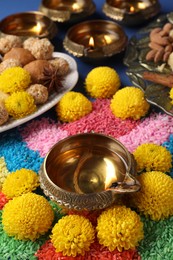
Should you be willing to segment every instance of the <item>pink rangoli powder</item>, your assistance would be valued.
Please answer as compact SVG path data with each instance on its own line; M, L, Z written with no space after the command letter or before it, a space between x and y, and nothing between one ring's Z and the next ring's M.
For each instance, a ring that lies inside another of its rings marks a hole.
M21 135L23 139L27 144L27 145L30 149L35 151L39 151L41 157L44 157L53 145L62 139L68 136L68 132L59 128L59 123L56 123L52 120L47 118L43 118L40 120L34 120L30 123L27 124L26 127L21 129Z
M87 133L92 132L101 133L115 138L122 142L129 151L132 152L140 145L143 143L154 143L159 145L168 140L169 135L173 132L173 117L164 114L158 113L153 113L148 117L137 121L130 119L123 120L115 117L112 113L110 109L110 99L98 99L93 102L93 109L91 113L74 122L61 124L61 123L47 118L43 118L40 120L34 120L26 125L27 126L21 129L21 135L23 139L27 144L29 148L35 151L39 151L41 157L44 157L53 145L64 138L68 136L73 135L80 133Z
M132 152L140 145L144 143L154 143L160 145L164 142L168 140L169 136L173 131L173 117L168 115L152 113L149 117L145 118L140 124L129 133L125 135L118 138L119 141L123 143L130 152Z
M116 138L123 135L127 134L135 127L139 124L140 124L140 121L135 121L130 119L124 120L119 119L121 118L116 118L112 113L110 109L110 100L108 99L103 99L101 100L97 99L97 100L93 102L93 109L91 113L77 121L60 126L61 129L68 131L69 134L72 135L79 133L82 133L93 132L105 134L113 137Z

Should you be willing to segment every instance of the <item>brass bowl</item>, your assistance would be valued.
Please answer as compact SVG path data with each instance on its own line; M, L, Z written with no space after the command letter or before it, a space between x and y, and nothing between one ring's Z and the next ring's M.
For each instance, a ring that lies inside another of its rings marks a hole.
M50 197L50 199L65 207L80 210L86 209L89 210L102 209L108 207L119 199L122 194L134 192L138 191L140 188L140 184L135 178L136 171L134 158L122 144L118 140L101 134L91 133L87 133L85 134L78 134L66 138L54 145L45 158L39 173L41 186L46 196Z
M27 37L34 37L43 38L45 37L50 39L54 37L56 35L57 31L57 27L55 23L48 17L43 14L43 13L35 11L31 11L29 12L25 12L13 14L1 20L0 25L0 29L1 33L5 34L12 35Z
M52 19L53 21L60 22L74 21L82 19L94 13L96 8L94 2L91 0L86 1L84 0L71 0L73 1L67 0L42 0L39 10Z
M135 26L143 23L157 15L160 11L161 7L158 0L133 0L135 1L127 0L106 0L102 8L104 14L109 17L118 22L124 25L131 26Z
M98 59L112 56L123 51L127 44L128 40L126 35L124 31L121 26L116 23L111 21L101 20L91 20L89 21L82 22L73 26L68 30L63 42L64 48L70 53L77 57L85 57L93 59Z

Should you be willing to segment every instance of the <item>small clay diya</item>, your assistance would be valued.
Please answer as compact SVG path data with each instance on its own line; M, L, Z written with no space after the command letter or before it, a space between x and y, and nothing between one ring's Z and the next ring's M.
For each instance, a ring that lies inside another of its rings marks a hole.
M109 57L121 52L125 49L128 40L124 31L121 26L114 22L105 20L91 20L79 23L73 26L68 30L63 43L65 49L70 53L77 57L85 57L95 59Z

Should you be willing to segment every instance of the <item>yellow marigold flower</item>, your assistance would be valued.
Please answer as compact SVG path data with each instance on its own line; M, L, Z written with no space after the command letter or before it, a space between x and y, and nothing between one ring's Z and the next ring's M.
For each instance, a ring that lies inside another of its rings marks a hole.
M138 209L141 212L146 216L148 216L153 220L158 221L158 220L166 218L172 215L173 215L173 182L172 178L164 173L157 171L153 171L149 172L145 172L138 176L138 179L141 184L141 190L138 192L132 195L130 195L130 198L132 198L132 202Z
M16 171L9 174L5 180L2 187L2 191L6 196L9 199L13 198L32 191L36 189L39 185L39 178L37 174L33 171L28 169L23 168L21 169Z
M173 88L171 88L169 94L171 101L172 105L173 103Z
M108 98L112 97L119 88L121 84L119 76L117 72L112 68L105 66L101 66L93 69L89 72L85 80L85 88L89 95L94 98Z
M143 230L143 224L140 219L139 215L134 211L122 205L117 205L115 206L103 211L99 217L98 216L96 231L97 229L97 236L100 244L101 244L107 247L111 251L115 250L117 248L120 252L124 249L125 250L131 249L137 246L139 241L143 239L144 235Z
M36 111L36 106L34 102L34 98L28 93L25 91L19 91L21 92L16 92L11 94L5 101L5 106L10 116L14 117L16 119L22 118Z
M64 95L58 103L56 107L56 111L59 119L60 120L63 122L72 122L79 119L88 114L92 111L92 104L82 93L70 91Z
M79 255L84 255L85 251L89 251L90 246L94 241L95 235L95 231L90 221L84 217L83 216L75 215L67 215L58 221L58 223L53 227L52 231L51 240L53 244L56 249L56 252L62 252L64 256L66 256L64 255L76 257L79 253Z
M0 157L0 192L2 190L2 186L4 182L7 177L7 176L9 173L9 172L6 165L4 158L5 157Z
M169 172L172 166L172 156L171 154L166 148L156 144L150 143L146 143L137 147L135 151L133 153L135 159L137 163L137 171L139 172L144 170L147 171L154 171Z
M146 100L145 99L143 91L138 88L134 87L129 87L127 86L117 91L113 97L111 101L110 107L114 115L124 120L124 119L131 118L135 120L137 120L144 116L145 116L148 111L150 106Z
M2 216L2 222L4 231L10 236L14 236L16 239L23 240L34 240L38 238L42 235L46 233L51 227L52 223L54 219L54 213L49 203L43 196L32 193L28 193L21 196L16 197L11 200L4 206Z
M31 77L29 73L24 69L20 67L13 67L5 70L0 76L0 90L6 93L12 93L18 91L23 90L27 88L31 82Z

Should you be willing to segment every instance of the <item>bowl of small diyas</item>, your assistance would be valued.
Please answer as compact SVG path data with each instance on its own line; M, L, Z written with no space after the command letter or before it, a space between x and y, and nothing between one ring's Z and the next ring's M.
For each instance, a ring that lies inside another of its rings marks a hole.
M92 133L87 133L83 134L78 134L67 137L54 145L50 150L46 156L39 172L41 187L46 195L52 200L61 205L70 209L83 210L94 210L106 208L114 203L116 203L121 196L128 193L134 193L140 189L140 183L135 179L136 171L136 166L134 158L122 144L118 140L102 134Z

